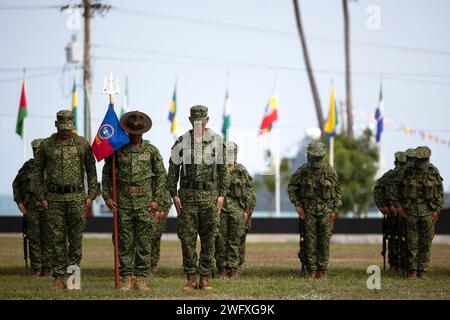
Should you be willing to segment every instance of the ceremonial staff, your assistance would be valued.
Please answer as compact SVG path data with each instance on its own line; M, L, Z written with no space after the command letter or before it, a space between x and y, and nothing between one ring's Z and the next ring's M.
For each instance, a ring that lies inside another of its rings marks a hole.
M114 257L115 279L115 286L118 290L120 281L119 274L119 266L118 243L118 207L115 213L113 210L113 229L114 251ZM112 72L110 72L109 76L105 76L104 84L103 93L109 95L109 102L112 107L114 107L114 95L119 95L120 91L117 77L114 79ZM112 164L112 195L114 203L117 203L116 175L116 161L115 152L113 152L111 156Z

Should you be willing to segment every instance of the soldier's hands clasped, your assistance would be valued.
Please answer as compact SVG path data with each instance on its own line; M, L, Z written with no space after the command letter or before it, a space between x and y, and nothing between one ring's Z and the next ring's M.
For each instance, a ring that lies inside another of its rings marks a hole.
M400 207L396 209L397 214L402 217L406 217L406 213L404 209L402 208L404 207Z

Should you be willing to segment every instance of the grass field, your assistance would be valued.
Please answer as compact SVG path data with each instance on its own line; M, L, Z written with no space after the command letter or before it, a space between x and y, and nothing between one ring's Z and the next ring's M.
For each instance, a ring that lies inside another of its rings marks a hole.
M199 290L188 292L182 290L185 280L181 267L181 249L178 241L163 241L162 245L160 270L155 278L147 281L151 291L146 293L135 292L122 293L114 289L113 262L113 253L111 241L107 239L84 239L82 270L82 290L50 292L51 278L33 278L26 275L23 266L22 239L17 237L0 237L0 299L224 299L450 299L450 245L433 245L430 280L408 280L386 272L382 273L381 290L368 290L366 284L367 278L366 269L370 264L381 265L380 245L333 245L331 249L331 260L327 280L319 280L303 279L298 277L299 263L296 255L297 251L297 243L249 243L245 268L240 279L210 280L214 290L207 292Z

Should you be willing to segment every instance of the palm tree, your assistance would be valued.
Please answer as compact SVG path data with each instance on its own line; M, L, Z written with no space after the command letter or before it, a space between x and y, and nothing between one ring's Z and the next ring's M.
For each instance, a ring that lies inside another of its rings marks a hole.
M307 46L302 24L299 5L297 0L293 0L294 7L297 25L298 30L303 51L304 60L309 80L314 102L315 106L318 123L319 127L322 131L324 127L324 121L322 109L320 101L319 95L315 81L310 60Z
M347 119L348 119L347 124L347 134L349 138L353 139L354 135L353 130L353 118L352 109L351 86L351 78L350 55L350 33L348 4L348 0L342 0L343 5L344 23L344 30L345 52L345 66L346 88L346 97Z

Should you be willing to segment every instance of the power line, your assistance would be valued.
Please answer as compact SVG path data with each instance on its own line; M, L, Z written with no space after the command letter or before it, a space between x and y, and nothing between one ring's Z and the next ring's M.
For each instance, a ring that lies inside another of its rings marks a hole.
M118 8L115 12L119 14L138 16L145 18L167 19L183 21L183 22L190 23L228 28L247 31L264 34L272 34L281 36L298 37L298 33L284 30L277 30L252 26L209 20L205 19L193 18L183 16L157 13L146 11L121 8ZM450 56L450 51L446 50L425 48L421 47L406 46L391 44L374 43L363 41L352 41L350 45L354 46L369 47L382 48L401 51L405 51L418 53L429 54ZM331 42L343 45L343 40L329 37L308 35L306 37L310 39L322 42Z
M8 68L0 68L0 72L5 73L22 72L24 69L28 71L32 71L53 70L60 69L63 67L61 66L42 66L38 67L24 67L18 68L20 67Z
M9 5L5 6L0 6L0 11L27 10L31 10L50 9L60 9L60 6L56 5L50 5L32 6L16 6Z
M204 19L194 18L176 15L165 14L146 11L121 8L118 9L109 5L103 5L101 14L110 9L117 9L113 12L120 14L138 16L145 18L167 19L183 21L183 22L207 25L212 25L227 28L242 30L264 34L272 34L282 36L290 36L288 37L298 36L296 32L282 30L278 30L258 27ZM382 48L400 51L405 51L417 53L439 55L450 56L450 50L423 48L424 47L405 46L393 44L386 44L361 41L352 41L351 46ZM0 11L15 10L55 9L62 10L72 7L78 7L81 5L68 5L64 6L52 5L46 6L4 6L0 7ZM331 42L343 45L343 40L334 38L314 35L307 35L306 37L313 40L327 43ZM100 6L100 4L93 4L93 6L98 5Z
M254 66L256 67L267 66L267 65L246 61L231 60L225 59L220 59L202 56L194 55L190 55L163 51L149 50L130 47L119 46L115 45L97 44L93 44L93 47L107 49L119 50L134 53L138 52L146 54L167 56L177 58L191 59L198 60L207 60L213 62L223 63L242 64ZM383 75L394 76L419 77L425 77L450 78L450 74L417 73L401 72L389 72L383 71ZM379 77L380 73L379 71L364 70L360 70L355 72L361 74L373 75ZM324 70L324 72L335 73L342 73L345 71L337 70ZM287 68L285 67L280 67L276 66L273 68ZM317 69L316 72L321 72L321 69ZM299 69L300 70L307 70L305 69Z
M95 56L92 58L100 60L119 61L138 63L156 63L176 65L204 66L215 67L219 67L251 69L264 69L280 71L299 71L306 72L306 69L297 67L260 64L227 63L204 62L188 61L180 61L145 58L132 58L108 56ZM382 80L414 83L421 83L441 85L450 85L450 82L425 80L401 77L397 76L384 76ZM340 76L344 75L344 71L319 69L315 69L314 73L320 74L333 75L339 74ZM379 78L379 73L367 74L369 73L359 73L351 72L355 77L366 78Z
M60 74L60 71L52 71L54 72L49 72L36 74L28 75L27 74L26 79L35 78L47 77L50 76ZM14 78L4 79L0 79L0 84L10 83L13 82L22 81L23 79L23 77L16 77Z

